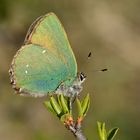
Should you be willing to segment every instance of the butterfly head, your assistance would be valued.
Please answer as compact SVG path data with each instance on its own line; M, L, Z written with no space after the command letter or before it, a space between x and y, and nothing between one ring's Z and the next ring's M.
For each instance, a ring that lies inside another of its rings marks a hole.
M85 81L86 77L86 76L82 71L79 75L78 80L79 78L79 83L81 84Z

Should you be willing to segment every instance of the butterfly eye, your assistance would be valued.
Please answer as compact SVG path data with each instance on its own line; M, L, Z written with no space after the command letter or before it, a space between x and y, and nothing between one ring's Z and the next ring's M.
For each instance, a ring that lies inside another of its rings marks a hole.
M86 78L85 74L81 72L79 76L81 83L82 81L83 83Z

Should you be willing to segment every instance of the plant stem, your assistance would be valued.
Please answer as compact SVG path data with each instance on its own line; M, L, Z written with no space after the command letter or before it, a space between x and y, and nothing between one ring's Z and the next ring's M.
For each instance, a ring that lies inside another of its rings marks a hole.
M65 123L66 128L72 132L75 137L79 140L87 140L87 139L83 133L81 129L81 121L79 124L78 120L76 123L72 122L73 123ZM69 100L70 113L72 116L72 104L75 99L74 97L70 97Z
M69 99L69 107L70 113L72 116L72 106L73 98L71 96Z
M83 133L81 129L76 129L74 126L70 125L66 127L73 133L73 135L79 140L87 140L87 139Z

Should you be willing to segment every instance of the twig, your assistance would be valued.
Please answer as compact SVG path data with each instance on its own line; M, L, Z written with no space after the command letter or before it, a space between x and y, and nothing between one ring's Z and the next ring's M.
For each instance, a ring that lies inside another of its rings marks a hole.
M64 121L64 124L68 130L70 130L73 134L78 140L87 140L87 139L83 133L81 129L81 126L82 118L78 118L77 122L75 123L74 124L73 118L70 117L65 123ZM74 100L75 102L75 97L70 97L69 100L70 113L72 116L72 104Z
M66 128L72 132L75 137L79 140L87 140L87 139L83 133L81 129L81 125L79 129L79 127L75 127L75 125L65 124Z

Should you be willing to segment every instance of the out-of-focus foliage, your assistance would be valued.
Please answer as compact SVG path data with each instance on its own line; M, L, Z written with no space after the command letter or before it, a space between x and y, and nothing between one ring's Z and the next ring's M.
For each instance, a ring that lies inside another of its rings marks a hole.
M106 128L105 123L99 122L97 122L98 132L100 140L113 140L115 137L119 129L119 128L116 127L109 130L110 131L106 130Z
M39 16L52 11L60 18L67 32L71 45L76 56L79 70L83 72L87 75L87 79L84 85L84 89L81 94L82 96L86 93L90 93L91 101L90 109L88 115L85 120L84 127L85 133L89 139L98 139L97 135L96 122L98 120L104 121L110 126L116 126L120 128L120 130L116 138L124 140L139 140L140 138L139 132L140 128L139 117L140 119L140 85L140 79L139 75L140 67L140 18L139 14L140 10L140 1L136 0L119 0L115 1L95 0L89 0L85 1L77 0L71 0L69 1L63 0L0 0L0 139L7 140L42 140L59 139L57 140L73 139L73 137L61 124L51 113L48 113L42 104L45 98L37 99L15 95L9 83L9 79L8 70L13 57L15 53L21 46L25 37L29 25ZM108 68L108 72L103 72L97 71L104 68ZM88 59L89 52L92 52L92 56Z

